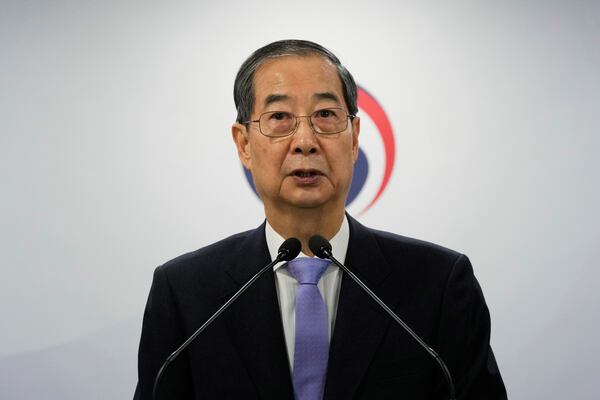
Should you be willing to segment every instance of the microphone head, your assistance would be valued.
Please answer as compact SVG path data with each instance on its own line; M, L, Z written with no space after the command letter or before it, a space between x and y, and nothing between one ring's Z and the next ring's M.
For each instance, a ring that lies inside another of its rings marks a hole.
M301 250L301 243L299 239L292 237L285 240L280 247L278 251L278 258L281 258L282 261L291 261L297 257Z
M332 251L332 247L328 240L323 237L319 235L313 235L309 240L309 247L310 251L320 258L328 258Z

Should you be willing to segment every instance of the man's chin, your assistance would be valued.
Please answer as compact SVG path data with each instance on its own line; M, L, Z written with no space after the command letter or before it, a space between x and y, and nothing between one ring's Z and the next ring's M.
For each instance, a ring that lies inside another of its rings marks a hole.
M322 194L312 193L304 193L300 196L295 196L291 198L287 202L289 206L300 209L305 210L313 209L317 210L319 209L328 208L332 206L334 202L330 196L323 196Z
M274 209L287 210L292 213L296 208L299 212L313 209L315 211L328 209L332 210L337 208L339 202L341 203L340 207L344 208L344 203L335 192L326 187L314 187L310 188L292 188L292 190L281 190L278 195L267 199L263 197L263 201L268 208L273 207Z

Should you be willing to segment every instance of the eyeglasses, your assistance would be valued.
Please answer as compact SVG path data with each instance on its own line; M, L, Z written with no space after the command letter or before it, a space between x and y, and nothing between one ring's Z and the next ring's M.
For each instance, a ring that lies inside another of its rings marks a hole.
M291 135L295 132L300 122L300 118L308 118L311 129L317 134L326 135L330 135L342 132L348 127L348 119L352 120L357 116L347 114L342 108L328 108L318 110L307 116L297 116L290 112L280 111L274 111L266 112L260 115L259 119L242 122L245 124L252 123L259 123L259 132L268 137L283 137Z

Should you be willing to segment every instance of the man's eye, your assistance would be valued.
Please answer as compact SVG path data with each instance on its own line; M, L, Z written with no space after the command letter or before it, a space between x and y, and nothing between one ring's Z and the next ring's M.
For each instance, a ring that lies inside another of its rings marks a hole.
M274 112L276 113L272 113L270 119L272 119L280 121L285 120L289 118L289 114L284 112Z
M337 117L336 116L336 112L335 114L334 110L327 109L323 109L316 112L317 119L318 118L328 119Z

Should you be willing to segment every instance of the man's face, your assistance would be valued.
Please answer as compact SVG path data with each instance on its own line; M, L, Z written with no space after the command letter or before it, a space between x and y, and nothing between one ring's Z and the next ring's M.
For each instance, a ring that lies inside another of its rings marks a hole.
M313 133L307 118L301 118L294 135L280 138L269 138L260 133L258 123L252 123L247 130L244 125L234 124L232 130L241 162L251 171L257 190L267 209L273 207L285 212L293 208L321 208L325 210L339 210L344 208L358 151L359 118L355 118L343 132L327 136ZM321 56L282 56L266 62L254 74L254 107L251 120L255 120L267 111L286 111L298 116L305 116L325 108L342 108L347 114L341 83L334 65Z

